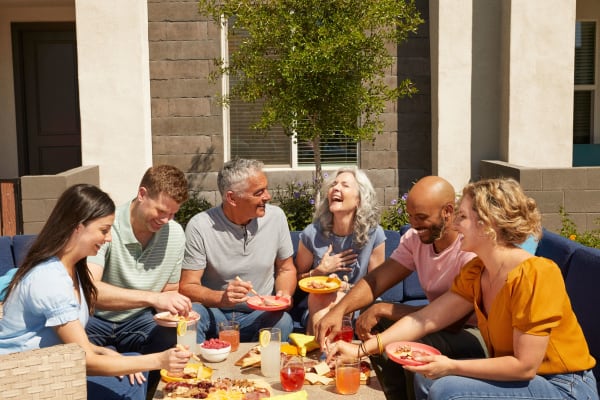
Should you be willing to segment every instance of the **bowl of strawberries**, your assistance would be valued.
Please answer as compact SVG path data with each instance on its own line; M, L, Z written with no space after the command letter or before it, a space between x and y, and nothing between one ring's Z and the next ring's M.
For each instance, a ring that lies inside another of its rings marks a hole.
M230 343L216 338L211 339L207 340L199 346L201 356L205 361L214 363L219 362L226 360L231 351L231 347Z

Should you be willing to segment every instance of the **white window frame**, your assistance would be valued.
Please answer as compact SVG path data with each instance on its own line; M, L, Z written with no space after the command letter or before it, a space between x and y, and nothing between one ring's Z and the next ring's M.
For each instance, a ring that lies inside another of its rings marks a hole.
M599 52L600 44L600 26L597 19L577 19L576 24L580 22L595 22L595 43L594 56L595 60L594 81L594 85L582 85L574 84L574 91L590 91L594 92L593 99L594 104L593 109L594 114L592 124L593 124L592 129L593 133L592 138L592 144L600 144L600 65L600 50Z

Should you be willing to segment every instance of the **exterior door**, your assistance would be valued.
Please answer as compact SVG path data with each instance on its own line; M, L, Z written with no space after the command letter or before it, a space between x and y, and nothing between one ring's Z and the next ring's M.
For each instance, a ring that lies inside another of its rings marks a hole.
M81 137L78 90L75 23L14 23L12 27L18 143L19 147L19 175L32 175L55 174L81 165Z

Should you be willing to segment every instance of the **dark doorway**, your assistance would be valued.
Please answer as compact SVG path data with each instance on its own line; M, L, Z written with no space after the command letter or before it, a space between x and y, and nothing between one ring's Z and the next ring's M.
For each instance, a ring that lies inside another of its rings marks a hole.
M55 174L81 165L81 137L77 69L77 53L75 27L75 23L12 23L13 55L19 161L19 175Z

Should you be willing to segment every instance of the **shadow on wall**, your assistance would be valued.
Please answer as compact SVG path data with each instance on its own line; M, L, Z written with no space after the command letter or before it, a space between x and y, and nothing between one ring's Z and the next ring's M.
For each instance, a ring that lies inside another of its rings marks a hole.
M211 171L211 167L215 160L215 155L216 151L214 146L211 146L201 153L199 149L196 150L196 155L193 156L190 167L186 172L191 174L188 178L190 188L204 188L204 183L206 179L207 173Z

